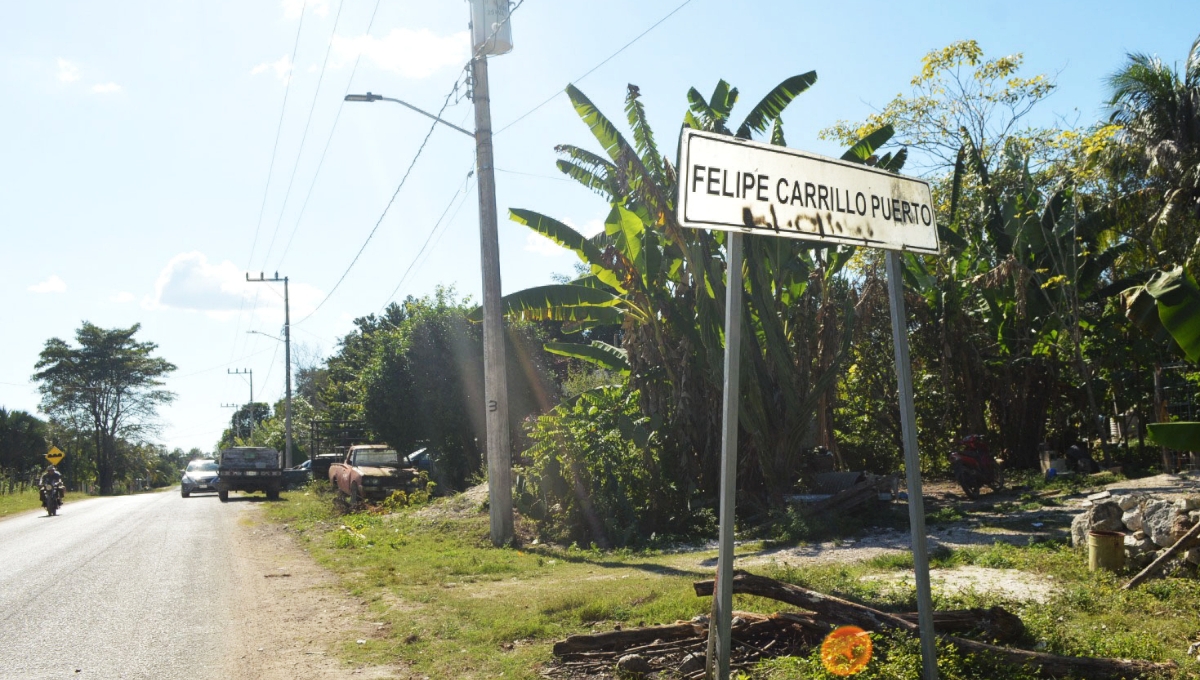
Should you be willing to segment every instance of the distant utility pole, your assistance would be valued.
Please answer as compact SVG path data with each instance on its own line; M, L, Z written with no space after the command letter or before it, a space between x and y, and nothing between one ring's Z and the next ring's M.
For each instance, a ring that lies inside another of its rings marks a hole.
M480 218L486 419L491 540L495 546L510 544L514 537L511 467L505 349L501 293L497 217L487 61L487 56L504 54L512 50L509 0L471 0L473 57L471 62L472 96L475 109L475 137L477 149L478 198Z
M232 375L247 375L249 378L250 393L249 408L249 432L248 439L252 437L254 426L254 410L253 405L254 401L253 396L254 392L253 387L253 373L252 369L227 369L227 374Z
M292 395L292 373L290 357L290 308L288 286L288 277L279 277L278 272L274 273L274 278L268 279L260 271L260 277L252 280L248 272L245 279L249 282L282 282L284 286L285 318L284 328L286 387L285 426L286 433L285 456L285 467L292 467L293 463Z
M236 410L242 408L242 405L236 404L222 403L221 406L223 408L231 408ZM235 436L237 435L236 428L235 424L231 421L231 426L232 435Z

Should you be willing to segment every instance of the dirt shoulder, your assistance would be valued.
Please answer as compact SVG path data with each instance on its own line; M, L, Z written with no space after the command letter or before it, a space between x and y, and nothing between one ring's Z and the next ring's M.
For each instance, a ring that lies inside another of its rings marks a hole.
M238 530L233 538L235 602L241 603L235 611L226 612L233 624L227 649L225 677L243 677L264 680L331 680L375 678L411 678L404 666L350 666L337 659L336 649L384 635L383 627L372 622L365 603L344 591L333 574L317 565L285 529L263 518L261 503L244 503L238 522Z

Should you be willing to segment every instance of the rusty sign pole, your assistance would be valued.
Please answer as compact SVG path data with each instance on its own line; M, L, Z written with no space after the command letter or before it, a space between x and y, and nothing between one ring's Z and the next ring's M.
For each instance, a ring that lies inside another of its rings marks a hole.
M886 254L886 273L888 285L896 370L905 460L910 524L918 609L918 616L924 680L938 680L928 560L919 455L917 443L915 414L906 312L903 290L901 252L889 249Z

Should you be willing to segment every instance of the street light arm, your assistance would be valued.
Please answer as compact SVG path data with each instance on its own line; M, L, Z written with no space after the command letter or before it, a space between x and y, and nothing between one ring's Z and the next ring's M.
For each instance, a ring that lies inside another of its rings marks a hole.
M247 330L246 333L249 334L256 334L264 336L275 340L280 342L284 342L284 339L262 332L254 330Z
M397 103L402 105L431 119L448 126L474 139L476 134L467 130L419 108L404 101L397 99L375 94L369 92L365 95L355 95L349 94L345 96L345 101L370 102L382 100Z

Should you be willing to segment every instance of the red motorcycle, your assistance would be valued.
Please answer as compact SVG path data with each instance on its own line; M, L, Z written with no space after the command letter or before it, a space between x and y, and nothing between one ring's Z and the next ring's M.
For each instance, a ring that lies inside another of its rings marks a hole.
M952 470L955 479L969 499L978 499L981 488L986 485L994 491L1002 490L1004 483L1003 471L999 462L992 457L982 437L978 435L969 435L961 440L961 449L950 454Z

